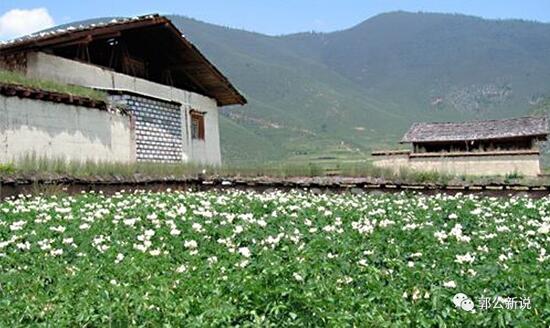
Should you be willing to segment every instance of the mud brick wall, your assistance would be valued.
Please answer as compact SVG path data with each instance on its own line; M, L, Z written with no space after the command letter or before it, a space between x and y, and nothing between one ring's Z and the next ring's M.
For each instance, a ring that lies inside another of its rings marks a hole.
M0 54L0 69L8 70L13 71L25 72L27 64L27 60L26 53L15 53L13 54Z
M182 129L181 112L180 105L174 102L169 102L157 99L153 99L131 94L123 94L121 95L111 95L111 101L124 105L134 118L135 124L136 157L137 161L160 162L179 162L183 161Z

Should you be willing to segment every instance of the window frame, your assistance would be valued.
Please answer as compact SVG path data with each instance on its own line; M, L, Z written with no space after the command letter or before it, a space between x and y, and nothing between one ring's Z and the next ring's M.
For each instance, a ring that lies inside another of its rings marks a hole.
M194 140L205 140L205 112L200 112L195 110L191 110L190 113L190 129L191 139ZM194 127L196 123L196 131Z

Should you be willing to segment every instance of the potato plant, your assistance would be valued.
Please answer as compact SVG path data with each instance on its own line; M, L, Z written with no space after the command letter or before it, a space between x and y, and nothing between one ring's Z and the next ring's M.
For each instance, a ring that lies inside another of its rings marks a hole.
M407 326L430 327L508 326L545 327L550 324L550 271L548 246L550 225L550 198L535 200L526 197L496 198L459 195L422 196L417 194L355 195L316 195L304 191L259 193L238 191L210 192L118 193L112 196L87 192L76 196L21 196L0 202L0 326L71 327L183 326L188 327L219 326L262 327L297 326ZM505 300L515 300L514 308L482 308L484 298L506 305ZM461 307L464 298L463 293L472 303Z

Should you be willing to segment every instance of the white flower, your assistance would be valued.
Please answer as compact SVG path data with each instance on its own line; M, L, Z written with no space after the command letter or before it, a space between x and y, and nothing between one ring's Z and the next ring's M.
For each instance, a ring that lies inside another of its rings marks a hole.
M68 208L56 208L55 211L60 214L67 214L71 212L71 208L70 207Z
M414 301L419 299L421 298L420 293L420 291L415 287L413 290L412 296L412 300Z
M122 253L118 253L120 254L117 254L115 261L116 264L120 263L124 258L124 255Z
M182 273L187 271L187 267L184 264L180 265L177 269L176 267L176 272L178 273Z
M487 253L489 252L489 248L488 247L484 245L485 246L479 246L478 245L477 250L481 252Z
M180 215L182 215L186 213L187 209L183 206L179 207L177 210L176 208L176 212Z
M192 229L198 232L202 232L203 230L202 225L198 223L193 223L192 225Z
M241 225L237 225L234 230L235 235L236 234L239 234L243 232L244 230L244 229Z
M450 219L456 219L458 218L457 214L453 213L452 213L447 217Z
M10 230L12 231L16 231L21 230L26 223L26 221L16 221L10 225Z
M65 227L63 226L59 226L55 227L50 227L50 230L53 231L61 233L65 232Z
M541 248L540 250L539 257L537 259L538 262L544 262L548 256L545 256L546 252L546 249L545 248Z
M294 279L299 282L303 282L304 280L304 278L299 274L295 272L293 274Z
M249 260L243 260L236 265L241 268L242 268L246 267L249 263Z
M79 228L79 229L84 230L86 230L90 228L90 225L86 223L84 223L80 225Z
M455 260L455 262L460 264L465 263L473 263L475 259L474 255L473 257L469 252L464 255L456 255Z
M149 251L150 255L155 256L159 256L161 252L159 249L153 249L155 250L151 250L150 253Z
M212 256L208 258L207 261L210 265L217 263L218 260L216 256Z
M440 241L438 242L443 243L445 239L447 239L448 236L446 232L444 231L438 231L434 233L434 237L435 237Z
M251 256L251 253L248 247L240 247L238 250L239 254L240 254L245 257L247 257L247 258Z
M128 226L132 226L136 223L137 219L133 218L135 219L125 219L123 220L123 224L127 225Z
M473 214L471 215L478 215L482 213L482 209L481 208L477 208L469 213Z
M447 281L449 282L444 282L443 285L444 287L449 288L456 288L457 285L456 284L454 281Z
M170 235L175 236L176 236L180 235L181 231L175 228L173 228L172 230L171 228Z
M25 250L29 250L31 246L31 244L27 241L23 243L17 243L16 246L18 249Z
M59 256L63 254L63 249L55 249L50 251L50 255L55 256Z
M73 242L73 238L64 238L62 242L64 243L62 244L72 244Z
M192 240L186 241L188 240L184 241L184 246L189 249L193 249L197 248L198 245L196 241Z
M366 266L364 267L368 266L368 263L366 259L362 259L358 261L358 264L362 266Z
M497 232L509 232L511 231L510 228L509 228L506 226L497 226L496 228Z
M148 247L144 245L140 244L135 244L134 243L133 248L142 252L145 252L146 251Z
M550 223L548 222L544 222L539 228L537 231L537 233L542 234L548 234L550 231Z

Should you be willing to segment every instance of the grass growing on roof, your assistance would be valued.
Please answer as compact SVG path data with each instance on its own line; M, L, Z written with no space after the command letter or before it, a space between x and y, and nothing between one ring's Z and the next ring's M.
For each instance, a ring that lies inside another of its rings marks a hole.
M29 78L20 73L4 70L0 70L0 83L13 84L49 91L63 93L81 97L86 97L98 101L106 101L107 95L103 92L85 87L65 84L47 80Z

